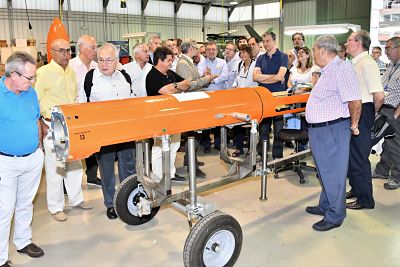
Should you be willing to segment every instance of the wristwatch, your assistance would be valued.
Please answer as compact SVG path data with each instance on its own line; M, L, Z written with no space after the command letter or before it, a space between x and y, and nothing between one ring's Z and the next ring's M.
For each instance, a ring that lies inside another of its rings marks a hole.
M173 84L175 89L178 89L178 85L175 81Z
M358 125L354 127L350 127L351 131L354 132L357 128L358 130Z

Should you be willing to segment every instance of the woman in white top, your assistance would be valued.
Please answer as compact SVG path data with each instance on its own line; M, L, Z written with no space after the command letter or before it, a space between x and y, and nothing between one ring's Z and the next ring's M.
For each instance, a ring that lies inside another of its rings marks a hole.
M288 82L288 89L298 83L310 83L314 85L317 81L319 76L319 67L313 64L311 56L311 50L307 47L303 47L298 50L298 62L297 66L293 66L290 70L290 74ZM303 93L301 88L300 91L295 93Z
M243 88L246 87L254 87L258 86L258 83L253 81L253 75L252 75L255 65L255 61L252 57L251 48L250 46L245 44L246 45L241 45L239 48L239 52L240 58L243 60L239 63L238 68L238 74L233 84L233 87Z
M239 46L240 57L242 60L238 66L237 76L233 84L233 87L242 88L250 87L254 87L258 86L258 83L253 81L253 72L255 65L255 61L252 57L252 51L250 46L246 44ZM233 140L236 150L230 156L237 157L241 155L244 154L243 145L245 129L240 126L235 126L233 129Z

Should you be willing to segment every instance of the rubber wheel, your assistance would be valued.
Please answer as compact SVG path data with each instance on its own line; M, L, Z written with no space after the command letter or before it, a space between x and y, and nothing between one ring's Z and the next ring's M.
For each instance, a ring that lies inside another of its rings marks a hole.
M235 218L220 211L216 211L209 214L196 223L194 227L191 230L185 242L183 257L185 267L222 266L233 266L240 254L242 243L242 232L241 227Z
M115 193L114 200L113 205L114 203L115 210L119 218L124 222L129 225L139 225L144 224L148 222L156 215L160 208L161 207L156 207L152 209L150 214L139 217L138 213L137 206L136 206L139 201L139 197L143 197L148 199L148 195L142 186L138 186L136 174L128 177L120 184Z

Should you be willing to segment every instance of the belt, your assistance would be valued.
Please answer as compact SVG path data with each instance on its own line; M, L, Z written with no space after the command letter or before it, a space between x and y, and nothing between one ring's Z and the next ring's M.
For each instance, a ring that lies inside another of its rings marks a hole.
M0 151L0 155L10 157L26 157L32 154L33 153L35 152L25 154L21 155L13 155L5 153Z
M348 120L350 118L340 118L330 121L318 123L308 123L308 127L311 128L316 128L323 127L331 125L344 121Z

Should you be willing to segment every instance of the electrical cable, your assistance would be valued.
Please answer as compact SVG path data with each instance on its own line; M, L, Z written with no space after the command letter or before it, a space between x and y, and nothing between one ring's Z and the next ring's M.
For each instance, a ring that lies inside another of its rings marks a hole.
M32 30L32 25L31 25L29 16L27 6L27 0L25 0L25 9L28 21L28 26L29 30Z

